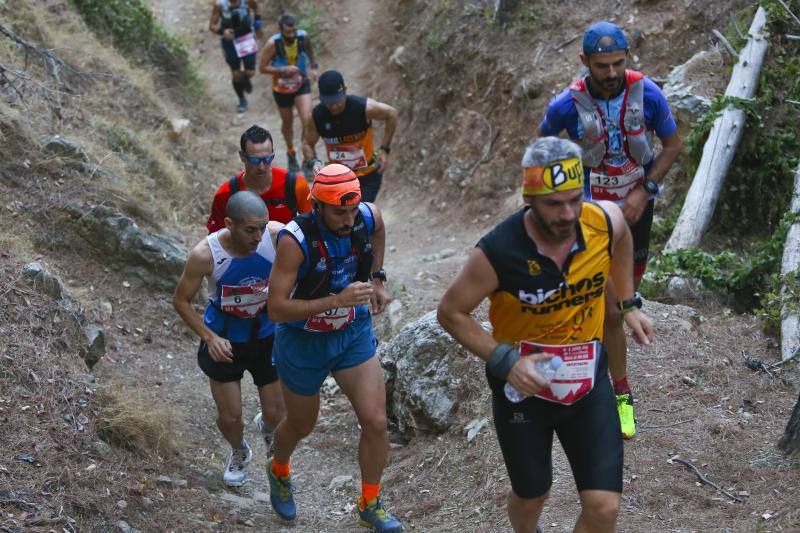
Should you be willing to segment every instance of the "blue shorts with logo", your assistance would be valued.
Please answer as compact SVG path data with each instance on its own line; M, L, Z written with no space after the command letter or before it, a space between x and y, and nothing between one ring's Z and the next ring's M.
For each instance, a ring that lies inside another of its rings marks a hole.
M358 366L372 357L376 353L377 339L372 327L371 315L365 307L356 312L355 320L343 330L329 333L316 333L285 324L276 324L273 354L278 374L283 383L294 393L305 396L311 396L317 393L325 379L331 373Z

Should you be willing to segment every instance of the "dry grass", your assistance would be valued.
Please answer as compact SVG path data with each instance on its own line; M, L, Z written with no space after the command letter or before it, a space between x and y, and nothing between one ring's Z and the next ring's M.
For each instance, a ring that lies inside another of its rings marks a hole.
M98 433L106 442L145 457L155 457L161 460L174 458L178 453L174 428L184 425L177 412L165 405L154 401L152 396L138 389L122 388L115 386L104 386L96 392L99 407L95 424Z

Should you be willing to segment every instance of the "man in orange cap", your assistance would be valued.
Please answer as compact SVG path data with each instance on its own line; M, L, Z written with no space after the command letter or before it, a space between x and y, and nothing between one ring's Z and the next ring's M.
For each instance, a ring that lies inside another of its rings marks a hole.
M294 519L296 512L290 475L290 457L299 442L313 431L319 411L319 390L327 375L332 374L354 408L361 430L358 456L362 477L362 493L359 502L359 523L383 532L402 531L402 526L383 506L379 498L380 479L386 463L388 441L383 374L375 354L377 343L371 320L371 313L379 314L389 302L389 295L383 284L387 277L382 269L385 244L385 230L380 211L373 204L361 202L360 184L354 172L341 164L330 164L317 173L310 193L313 209L310 213L298 216L279 233L276 260L271 274L268 306L269 316L276 324L275 358L288 414L274 431L274 455L268 470L271 504L280 517L286 520Z

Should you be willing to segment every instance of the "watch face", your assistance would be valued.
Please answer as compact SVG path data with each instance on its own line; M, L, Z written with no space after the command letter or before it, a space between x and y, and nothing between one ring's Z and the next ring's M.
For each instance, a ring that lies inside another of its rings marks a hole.
M643 185L646 191L651 194L656 194L658 191L658 186L654 181L648 180L643 181Z

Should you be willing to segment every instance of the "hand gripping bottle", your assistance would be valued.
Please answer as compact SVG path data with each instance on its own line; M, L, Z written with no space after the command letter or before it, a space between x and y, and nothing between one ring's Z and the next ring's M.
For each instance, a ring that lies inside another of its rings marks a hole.
M556 355L551 358L537 361L535 363L536 372L541 376L549 383L553 380L558 369L563 364L563 360L561 357ZM507 399L513 403L518 403L527 398L523 394L516 390L508 381L505 385L504 390Z

